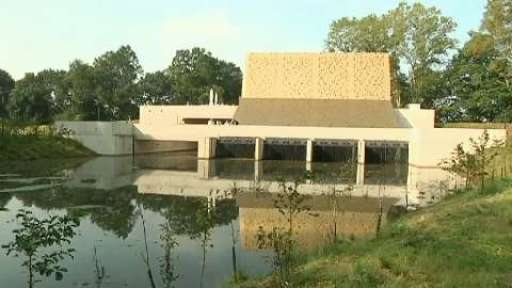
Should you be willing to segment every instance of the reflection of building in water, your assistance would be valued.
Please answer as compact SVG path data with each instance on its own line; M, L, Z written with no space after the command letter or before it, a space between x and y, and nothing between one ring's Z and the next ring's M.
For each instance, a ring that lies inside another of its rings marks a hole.
M373 237L376 233L380 211L380 202L378 198L351 197L338 197L336 215L334 211L335 205L333 199L328 196L315 195L303 202L305 207L310 207L311 211L301 213L294 218L294 232L302 248L314 248L333 240L334 232L339 237ZM271 231L273 227L287 229L288 225L287 219L273 206L277 194L263 193L243 193L238 197L241 238L241 244L244 249L258 249L257 235L260 227L267 233ZM397 202L398 198L382 198L383 215L381 225L385 223L388 209Z
M215 160L191 162L186 156L173 157L169 155L165 157L156 157L151 155L133 160L131 157L104 157L94 159L73 171L65 185L72 187L112 190L116 188L134 185L138 194L155 194L163 197L176 196L181 199L188 197L207 200L208 207L218 207L222 201L218 199L233 196L225 193L236 186L244 191L236 196L239 212L242 247L246 249L256 249L256 235L260 226L269 229L273 227L286 227L286 220L274 206L273 197L281 190L280 183L274 180L266 174L274 175L279 173L289 179L302 175L305 170L333 172L341 165L335 163L328 165L315 166L304 162L296 162L287 167L285 162L223 161ZM298 239L306 248L312 248L332 238L335 221L337 236L354 237L372 236L377 230L381 199L384 216L393 205L404 205L406 201L415 202L415 198L422 195L427 200L442 193L456 182L448 173L439 169L428 169L406 166L359 165L351 168L356 175L355 179L348 180L351 184L335 182L335 176L318 181L314 179L299 186L299 192L312 196L304 204L311 207L311 211L316 217L311 216L306 213L298 216L295 220ZM339 192L352 185L352 191L338 200L337 213L334 217L334 204L329 195L334 183ZM266 192L255 192L254 187ZM386 216L380 219L385 222Z
M110 190L133 184L133 157L129 156L125 156L123 157L99 157L92 159L81 166L73 170L68 181L67 181L66 186L77 188L91 188L105 190Z
M279 191L279 183L275 180L280 177L291 181L303 175L305 170L311 170L316 173L326 175L321 181L316 180L310 181L302 185L301 190L307 194L321 194L329 191L329 184L337 183L341 190L348 182L340 183L337 170L344 166L338 163L317 163L270 161L214 160L198 160L182 154L177 156L171 155L150 155L136 158L128 157L101 157L93 159L73 171L66 185L76 187L103 189L108 190L130 185L137 185L139 193L147 193L192 196L205 196L219 194L236 186L246 189L254 188L255 184L271 192ZM364 197L378 197L382 185L384 197L398 198L404 201L407 194L409 203L415 203L419 195L430 199L432 195L438 195L447 189L459 183L446 172L439 169L414 167L405 165L358 165L350 167L354 176L349 182L354 184L352 195Z

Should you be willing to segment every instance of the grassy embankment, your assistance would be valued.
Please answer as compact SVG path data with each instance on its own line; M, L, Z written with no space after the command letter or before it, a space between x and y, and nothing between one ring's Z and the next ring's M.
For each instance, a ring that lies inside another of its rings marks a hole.
M510 287L512 280L512 180L497 180L487 186L484 192L471 191L454 195L431 207L404 216L386 227L379 238L365 241L343 241L305 257L302 263L292 276L293 282L292 287ZM270 277L263 279L252 279L239 287L273 287Z
M506 146L488 169L496 172L496 178L490 176L482 192L477 188L472 190L456 192L440 202L430 207L406 214L385 227L378 238L358 241L341 240L337 243L311 254L301 256L298 267L292 271L290 287L512 287L512 178L509 176L512 164L508 160L512 154L512 147ZM271 277L260 279L251 279L238 285L240 287L276 287Z
M56 132L43 126L42 127L28 126L21 127L17 126L3 126L0 130L0 161L34 160L37 159L50 159L71 158L92 156L94 153L75 141L64 137Z

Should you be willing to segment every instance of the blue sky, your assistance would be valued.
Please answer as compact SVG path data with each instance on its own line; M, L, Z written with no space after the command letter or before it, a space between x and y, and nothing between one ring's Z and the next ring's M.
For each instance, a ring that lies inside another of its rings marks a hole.
M71 61L78 58L88 62L106 51L117 49L120 45L129 44L136 52L145 71L150 72L167 67L177 49L199 46L209 49L214 55L242 66L247 52L280 51L322 51L330 22L344 16L362 16L372 13L380 14L398 5L399 0L260 0L256 1L236 0L212 1L186 0L148 0L144 1L122 0L0 0L0 68L6 70L18 80L26 72L36 72L46 68L66 69ZM455 35L463 43L467 38L467 32L479 28L486 0L423 0L424 4L437 6L445 15L453 17L459 25Z

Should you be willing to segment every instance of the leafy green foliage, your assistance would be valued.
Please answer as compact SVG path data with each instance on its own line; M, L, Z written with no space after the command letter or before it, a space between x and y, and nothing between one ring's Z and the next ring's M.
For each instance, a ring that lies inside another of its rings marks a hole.
M512 232L512 183L510 179L504 179L487 186L482 194L478 189L456 194L430 207L408 213L384 228L380 238L357 241L344 241L309 254L304 263L299 266L290 277L293 281L294 287L497 287L505 287L510 286L512 266L512 248L510 244ZM265 278L249 280L234 287L276 287L270 276ZM493 191L486 192L491 186Z
M498 51L495 46L495 41L491 35L480 33L472 33L471 38L460 52L454 58L446 73L447 83L447 87L449 87L449 95L454 95L447 102L440 106L441 114L444 121L486 122L501 121L508 121L512 120L512 103L510 93L512 92L506 83L506 79L501 76L495 61L498 56Z
M101 120L105 121L134 119L138 117L138 106L148 104L152 105L198 103L207 103L210 89L214 89L219 96L219 101L225 103L237 103L241 93L242 72L235 64L213 57L211 53L201 48L177 51L168 69L144 74L136 54L129 45L125 45L114 51L108 51L95 59L91 65L80 60L73 61L69 66L68 71L47 69L37 73L28 73L16 83L5 71L0 70L0 116L7 114L12 119L37 123L48 123L54 120Z
M437 105L441 113L441 120L445 122L452 121L461 121L468 122L472 121L485 122L500 121L509 123L512 119L512 88L511 84L512 72L512 3L507 0L488 0L480 31L470 33L470 39L452 60L446 73L446 84L447 90L444 99Z
M208 103L210 89L214 89L219 96L219 101L225 103L237 103L241 93L242 75L240 68L233 64L217 59L204 49L195 47L189 50L178 50L168 70L172 83L174 89L175 103L180 104L190 103L191 104L203 104Z
M47 123L51 121L55 108L56 103L53 99L61 99L65 93L66 89L63 80L65 73L64 71L44 70L37 74L31 73L27 73L24 78L16 82L15 87L9 99L8 109L13 119L24 121L43 123Z
M7 256L12 255L16 257L23 257L26 259L22 262L22 266L26 267L29 275L28 286L33 287L34 278L33 280L34 273L47 277L53 274L56 280L61 280L64 272L68 272L66 268L58 264L67 257L73 257L74 249L70 248L66 249L62 246L71 244L71 240L76 234L75 230L79 225L79 220L66 216L52 216L47 218L41 219L34 216L31 211L20 209L16 217L20 221L21 227L12 231L16 239L2 246L7 252ZM52 252L45 252L52 248L57 249Z
M338 20L332 22L330 28L326 44L328 51L357 52L390 52L393 48L391 38L393 37L388 34L390 23L387 17L371 14L360 19L356 18L344 17Z
M117 120L137 117L136 97L140 93L137 83L142 74L142 68L135 53L130 46L122 46L116 51L109 51L95 59L93 64L96 80L96 86L95 93L97 94L102 116L102 120Z
M172 87L171 79L167 72L157 71L153 73L146 73L144 77L141 82L142 90L143 92L141 102L145 104L156 105L173 104Z
M443 160L441 164L442 168L454 174L464 177L466 181L466 189L469 189L471 185L480 185L480 191L484 191L485 179L488 175L489 165L498 154L499 150L502 146L502 142L496 141L492 142L486 129L483 134L477 139L470 138L471 148L469 151L464 148L462 144L458 144L450 159Z
M495 41L498 54L496 61L501 67L501 76L507 79L507 86L510 86L512 78L512 2L508 0L489 0L487 4L482 25L482 30L490 34Z
M410 5L405 2L400 2L399 6L380 16L370 15L359 19L355 18L345 18L335 21L331 24L326 44L329 51L357 52L389 52L395 59L397 72L395 81L399 91L395 91L398 104L405 104L409 102L419 103L423 101L425 106L432 107L432 101L425 101L431 94L428 88L432 85L432 74L446 63L446 57L451 49L455 48L455 40L449 35L455 30L456 24L451 18L443 16L438 8L432 7L427 7L420 3ZM401 73L398 71L399 67L407 67L408 83L403 83ZM404 95L404 91L409 93Z
M62 101L58 111L60 114L60 118L67 120L99 120L100 118L101 105L96 93L96 79L94 67L79 60L75 60L69 65L69 69L66 76L66 80L69 86L69 92L66 98Z
M7 106L9 99L10 94L15 85L15 81L14 80L9 73L1 69L0 70L0 117L3 117L7 115Z
M290 276L296 264L293 258L297 251L297 242L295 238L294 227L294 219L300 214L310 211L310 207L303 203L308 198L306 195L299 193L298 188L300 183L298 179L292 185L288 185L283 180L280 184L281 191L274 200L274 206L282 216L286 218L288 228L280 227L272 227L271 232L266 232L260 225L256 237L258 248L272 248L274 255L272 258L272 264L276 273L275 284L279 287L292 287Z
M160 238L161 246L164 251L164 255L161 259L160 268L160 272L162 280L165 286L169 288L174 287L174 282L181 276L176 270L176 266L173 262L173 250L176 249L179 244L173 231L169 223L160 224L161 230Z

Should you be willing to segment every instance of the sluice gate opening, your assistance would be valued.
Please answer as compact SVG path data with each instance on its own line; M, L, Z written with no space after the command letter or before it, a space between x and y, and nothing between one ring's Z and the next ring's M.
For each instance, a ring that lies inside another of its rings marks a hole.
M281 180L290 181L294 181L303 177L307 169L305 163L301 161L263 161L261 167L260 176L261 174L261 180L270 181L276 181Z
M357 180L358 166L357 162L315 162L311 164L311 171L315 178L312 182L327 184L355 184Z
M374 185L406 185L408 180L409 172L409 168L408 164L394 164L384 165L374 164L365 165L365 178L364 180L365 184Z
M277 160L300 161L306 161L307 140L303 139L277 138L267 138L264 143L263 160Z
M255 147L255 138L231 137L223 137L218 139L215 150L215 154L217 158L227 158L250 159L254 159Z
M315 140L313 143L313 162L346 162L357 163L357 141L353 140L332 140L325 139L321 140Z
M222 179L245 180L253 180L255 171L255 165L253 160L247 160L225 159L213 161L214 173L211 175L218 177Z
M365 163L370 164L407 164L409 159L409 146L407 142L391 141L366 141L365 149L365 153L366 157Z

